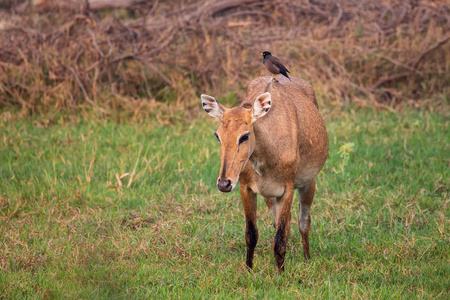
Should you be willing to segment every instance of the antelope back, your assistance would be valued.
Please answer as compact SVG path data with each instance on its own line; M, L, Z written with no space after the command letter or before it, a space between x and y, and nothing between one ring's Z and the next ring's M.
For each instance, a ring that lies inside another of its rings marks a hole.
M328 156L328 136L324 122L319 112L314 90L309 83L299 78L291 77L291 81L283 77L278 77L276 82L269 76L255 78L248 86L246 99L241 106L249 106L252 98L262 92L269 91L272 99L271 111L266 116L254 124L253 128L256 138L255 149L251 159L256 165L262 165L262 171L267 170L266 174L277 178L278 182L290 180L295 177L295 187L302 187L315 177L323 166Z

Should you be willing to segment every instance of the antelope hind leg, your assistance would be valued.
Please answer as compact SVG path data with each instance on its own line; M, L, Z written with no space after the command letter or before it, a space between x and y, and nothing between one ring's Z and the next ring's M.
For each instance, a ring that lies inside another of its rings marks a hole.
M315 178L309 184L304 187L298 189L299 199L299 207L300 205L299 214L299 229L302 236L302 243L304 256L305 260L310 258L309 247L309 234L311 221L310 210L314 197L315 193Z
M264 200L267 206L272 213L272 214L274 218L274 223L272 224L275 229L277 228L276 225L277 207L277 201L276 197L270 197L268 198L264 197Z
M276 234L274 240L274 245L273 247L275 259L276 264L280 272L284 271L284 262L286 251L287 242L289 238L290 228L291 213L290 211L293 200L293 193L294 189L293 184L287 186L284 194L278 202L276 224Z

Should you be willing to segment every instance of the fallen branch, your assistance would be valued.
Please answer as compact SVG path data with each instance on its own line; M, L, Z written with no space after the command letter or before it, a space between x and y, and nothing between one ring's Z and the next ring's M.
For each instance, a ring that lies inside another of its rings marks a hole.
M34 1L27 1L16 6L15 10L20 13L24 13L30 6L35 7L39 9L46 10L62 9L69 10L93 11L102 10L123 8L127 8L131 7L135 5L142 4L146 2L145 0L36 0Z

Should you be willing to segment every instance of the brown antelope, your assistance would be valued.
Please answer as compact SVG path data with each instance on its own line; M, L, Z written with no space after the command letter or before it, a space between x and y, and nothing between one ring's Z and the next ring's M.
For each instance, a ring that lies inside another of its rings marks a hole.
M246 98L240 106L230 109L223 106L213 96L201 95L203 109L210 115L221 120L221 124L215 133L220 145L221 166L217 184L220 192L230 192L240 181L240 191L245 214L247 254L246 264L249 268L253 267L254 250L258 239L258 233L256 220L257 204L257 194L261 195L274 216L276 233L273 244L275 261L279 271L284 271L284 260L290 231L291 209L294 193L294 188L298 190L300 206L299 213L299 227L302 237L303 254L306 260L310 257L309 251L310 209L315 194L316 176L322 168L328 156L328 137L324 122L319 112L314 90L310 84L300 78L291 78L292 82L285 78L274 80L269 76L255 78L248 86Z

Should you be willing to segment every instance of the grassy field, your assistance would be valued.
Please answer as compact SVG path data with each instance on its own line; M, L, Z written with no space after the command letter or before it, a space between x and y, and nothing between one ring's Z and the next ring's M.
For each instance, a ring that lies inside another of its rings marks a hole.
M330 138L330 156L318 179L318 189L312 211L311 260L304 262L297 223L298 199L294 200L292 229L286 257L286 272L280 275L276 270L271 245L274 234L272 217L261 200L258 209L259 242L256 249L254 271L248 272L245 266L244 218L239 193L221 194L215 185L220 165L217 143L213 133L218 124L203 114L193 117L176 116L169 126L156 121L135 122L98 119L95 115L69 118L35 116L27 120L5 111L0 114L0 299L36 298L109 299L179 299L216 298L287 299L449 299L450 281L449 119L443 112L411 111L392 112L348 107L323 110Z

